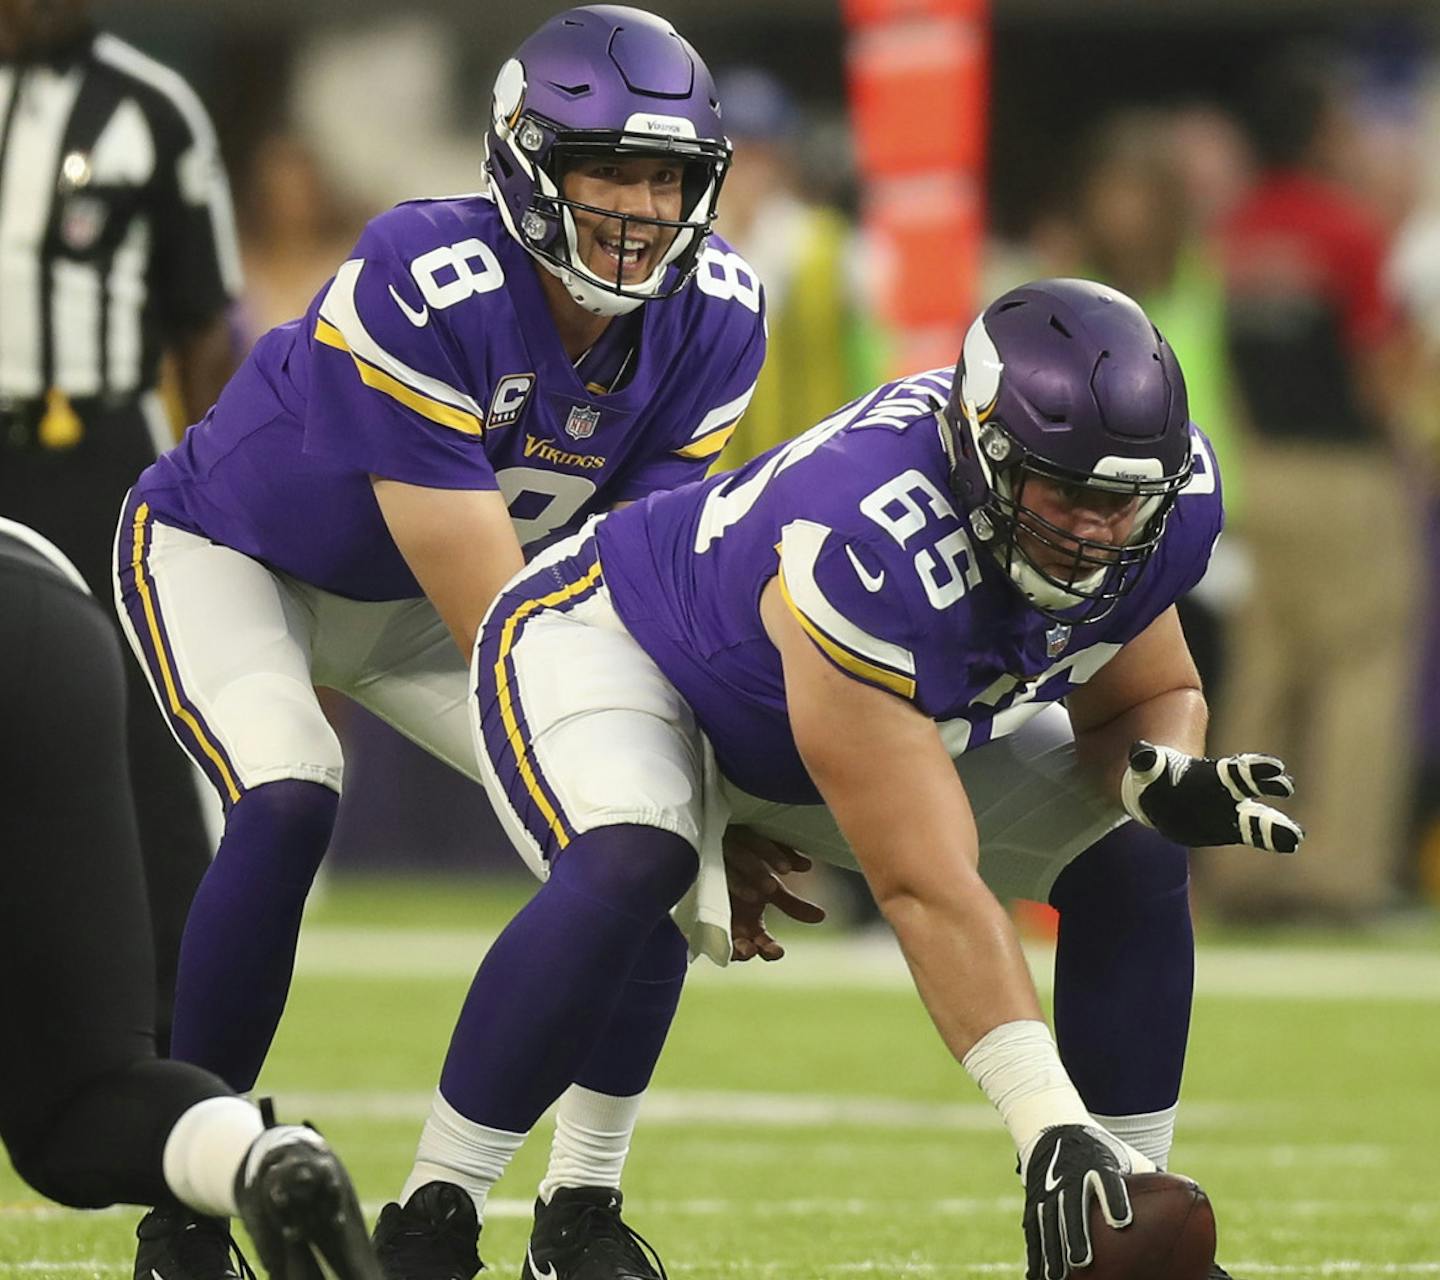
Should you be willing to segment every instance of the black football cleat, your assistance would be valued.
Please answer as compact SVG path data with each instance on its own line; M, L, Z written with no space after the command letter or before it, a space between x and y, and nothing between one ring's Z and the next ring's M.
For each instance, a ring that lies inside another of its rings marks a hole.
M618 1189L599 1187L558 1188L548 1205L541 1200L536 1200L534 1225L520 1280L667 1280L665 1270L654 1248L623 1221L621 1216L622 1194Z
M378 1218L373 1239L385 1280L471 1280L484 1267L477 1253L480 1226L472 1197L459 1186L434 1180L418 1188L403 1205L392 1202L385 1205Z
M1211 1269L1207 1280L1234 1280L1226 1270L1217 1263L1212 1263Z
M154 1208L142 1218L135 1232L138 1240L134 1271L134 1280L255 1280L255 1275L230 1234L228 1220L200 1215L184 1206Z
M269 1130L258 1139L236 1177L236 1200L259 1259L272 1280L381 1280L381 1271L365 1229L363 1217L351 1181L335 1154L312 1130L300 1129L284 1134Z

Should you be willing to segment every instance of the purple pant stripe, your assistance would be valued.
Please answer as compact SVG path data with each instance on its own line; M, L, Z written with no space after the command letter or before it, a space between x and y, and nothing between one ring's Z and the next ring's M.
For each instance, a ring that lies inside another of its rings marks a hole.
M602 585L593 538L585 541L579 554L530 575L501 598L481 639L478 685L474 692L479 701L484 746L511 806L527 832L534 838L547 862L576 835L554 791L529 748L529 730L517 681L514 655L526 625L545 610L567 611L591 597Z
M116 550L116 568L121 596L129 621L140 641L140 648L153 682L160 692L161 705L179 742L216 789L227 811L243 793L238 774L218 738L183 689L149 566L150 539L156 525L146 512L142 519L138 514L145 500L133 494L127 504ZM140 556L136 555L137 533L142 540ZM144 709L135 709L131 714L145 714Z

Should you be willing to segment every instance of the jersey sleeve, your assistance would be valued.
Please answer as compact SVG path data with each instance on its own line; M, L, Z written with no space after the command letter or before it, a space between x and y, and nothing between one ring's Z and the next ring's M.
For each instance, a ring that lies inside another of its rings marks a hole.
M922 648L925 638L917 623L912 601L907 598L901 562L878 541L851 537L814 520L796 519L783 527L779 551L779 582L783 600L821 653L847 675L918 703Z
M430 307L383 226L384 217L370 226L306 319L311 350L304 451L378 476L424 487L451 489L495 489L498 485L484 450L484 415L479 404L466 389L469 377L441 307Z
M1221 476L1213 447L1198 427L1191 426L1192 455L1192 480L1177 499L1175 518L1179 526L1179 557L1177 599L1192 590L1205 575L1215 546L1223 529L1224 513Z
M1132 596L1122 600L1121 621L1107 638L1126 644L1197 585L1204 576L1224 523L1220 475L1208 439L1192 424L1192 477L1190 483L1182 490L1169 517L1161 545Z
M718 362L719 376L705 379L705 390L690 413L664 439L662 445L627 477L617 501L638 500L653 492L672 489L705 476L726 445L754 395L757 381L765 359L767 338L763 292L756 285L757 311L745 313L753 316L753 324L743 331L743 339L730 345L738 348L738 355ZM706 360L703 351L697 359Z
M208 323L240 295L243 283L232 198L213 126L197 96L176 76L167 78L173 97L164 98L156 126L157 165L150 211L154 244L152 282L160 315L167 332L183 332Z

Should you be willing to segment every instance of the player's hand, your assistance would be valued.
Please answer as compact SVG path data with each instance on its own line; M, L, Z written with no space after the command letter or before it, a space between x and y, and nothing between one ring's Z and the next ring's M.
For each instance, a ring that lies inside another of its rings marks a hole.
M1294 853L1305 836L1301 827L1285 814L1257 798L1262 797L1291 797L1295 787L1281 760L1265 754L1245 753L1218 758L1193 757L1167 746L1156 746L1140 739L1129 750L1129 765L1122 780L1122 800L1131 817L1187 848L1240 844L1283 854Z
M725 833L724 852L731 905L732 959L743 962L757 955L767 961L779 960L785 950L764 926L764 912L767 905L772 905L799 923L817 924L825 918L824 908L791 892L780 878L792 872L810 870L812 863L808 857L741 826L731 826Z
M1133 1213L1123 1173L1154 1171L1153 1162L1100 1128L1075 1124L1045 1128L1021 1155L1021 1173L1025 1186L1024 1230L1027 1252L1027 1280L1063 1280L1073 1269L1087 1267L1093 1260L1090 1218L1091 1204L1098 1201L1108 1227L1121 1229L1131 1224Z

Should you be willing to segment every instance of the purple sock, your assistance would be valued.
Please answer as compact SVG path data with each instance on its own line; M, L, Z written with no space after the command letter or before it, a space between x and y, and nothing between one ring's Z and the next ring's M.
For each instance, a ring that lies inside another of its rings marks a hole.
M648 1076L678 995L679 983L661 972L675 954L666 915L694 880L699 859L683 838L647 826L601 827L576 837L555 861L550 878L495 941L478 970L456 1026L441 1077L441 1093L468 1120L511 1132L526 1132L587 1066L627 992L630 978L643 959L642 985L648 974L659 975L660 996L652 1001L649 1037L609 1063L596 1065L590 1088ZM669 1007L656 1036L656 1010Z
M678 1006L688 964L688 948L684 936L668 915L655 927L626 983L619 1002L574 1081L583 1087L616 1097L629 1097L646 1090Z
M1061 1057L1089 1110L1105 1116L1159 1112L1177 1103L1188 1037L1194 974L1194 945L1188 895L1188 851L1133 821L1102 838L1063 871L1049 897L1060 914L1055 973L1055 1024Z
M333 830L339 795L329 788L312 782L288 780L264 784L246 792L228 815L224 837L191 905L181 945L171 1049L172 1057L210 1069L238 1092L253 1087L278 1026L290 985L303 907Z

